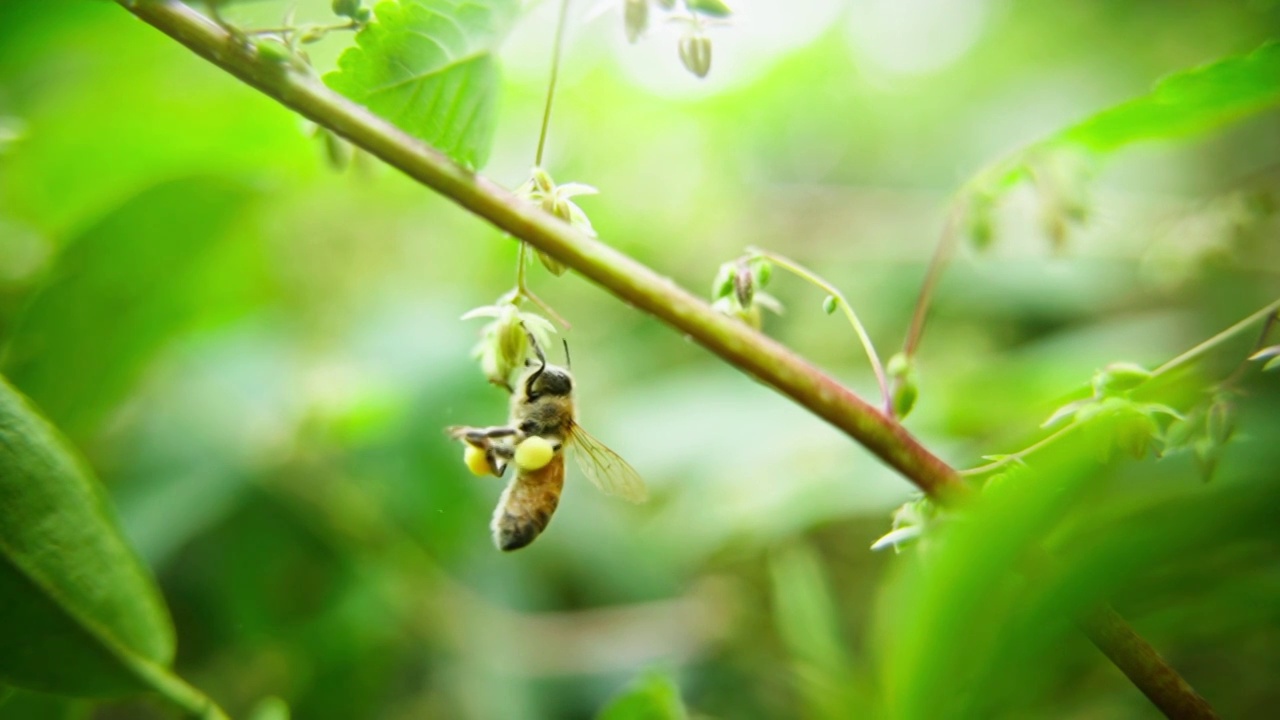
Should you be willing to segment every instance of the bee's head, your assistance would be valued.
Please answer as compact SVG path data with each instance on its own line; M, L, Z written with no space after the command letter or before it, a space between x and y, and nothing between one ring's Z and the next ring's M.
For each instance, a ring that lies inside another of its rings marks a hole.
M565 397L571 395L573 382L570 373L564 368L536 361L531 361L535 366L520 380L520 386L528 400L532 401L542 396Z
M572 377L567 368L548 364L544 353L533 334L529 332L528 337L537 359L526 360L526 365L533 368L519 380L519 386L529 402L542 396L567 397L572 393ZM568 347L566 342L565 349L568 358Z

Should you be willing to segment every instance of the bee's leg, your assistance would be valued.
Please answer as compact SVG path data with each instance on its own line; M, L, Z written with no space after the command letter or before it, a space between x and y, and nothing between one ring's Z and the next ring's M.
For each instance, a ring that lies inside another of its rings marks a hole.
M478 428L468 427L459 429L455 435L475 446L483 449L489 446L491 440L511 436L518 433L518 429L507 426L493 426L485 428Z

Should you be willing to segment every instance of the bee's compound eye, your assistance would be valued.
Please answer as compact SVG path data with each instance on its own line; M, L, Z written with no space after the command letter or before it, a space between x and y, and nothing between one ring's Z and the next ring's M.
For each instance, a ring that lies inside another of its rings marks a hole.
M523 470L537 470L546 466L554 457L555 449L551 442L541 436L531 436L520 443L515 449L514 458L516 464Z
M470 471L475 475L480 476L492 474L493 471L487 458L485 451L469 444L465 446L464 455L464 462Z

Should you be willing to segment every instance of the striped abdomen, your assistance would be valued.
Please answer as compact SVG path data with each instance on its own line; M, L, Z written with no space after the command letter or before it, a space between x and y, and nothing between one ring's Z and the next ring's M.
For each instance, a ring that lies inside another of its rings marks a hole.
M530 544L547 526L558 504L564 481L564 455L559 453L543 468L533 471L519 471L503 492L493 517L491 525L496 546L503 551L517 550Z

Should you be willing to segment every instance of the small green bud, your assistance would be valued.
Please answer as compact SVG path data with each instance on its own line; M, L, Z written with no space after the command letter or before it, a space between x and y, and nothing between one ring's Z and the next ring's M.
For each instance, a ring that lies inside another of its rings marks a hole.
M893 355L886 364L885 373L892 379L891 396L891 403L895 414L899 419L903 419L911 412L918 398L918 376L913 359L901 351Z
M889 376L894 378L903 377L913 370L913 360L901 351L892 355L886 364L886 372Z
M327 160L332 168L337 171L342 171L349 165L353 154L351 145L334 133L321 126L317 126L317 133L323 141Z
M705 78L709 71L711 66L712 43L710 38L699 33L692 33L684 36L679 40L678 51L681 61L687 69L699 78Z
M293 58L292 51L277 39L266 37L255 39L255 46L259 57L266 61L274 63L283 64L291 62Z
M367 7L360 7L356 12L353 18L356 22L362 25L367 24L372 18L373 14L371 9Z
M309 44L314 43L324 38L328 32L323 26L312 24L302 27L298 37L298 41L303 44Z
M762 257L755 257L748 261L758 287L763 288L769 284L772 276L772 264Z
M361 0L333 0L331 7L335 15L355 19L357 12L360 10Z
M829 295L824 298L822 305L823 310L827 315L831 315L835 313L838 307L838 302L836 297L832 295Z
M567 272L568 267L556 259L539 250L536 253L539 260L544 267L555 276L561 276Z
M710 17L723 18L731 15L732 11L726 3L721 0L687 0L686 5L690 11L702 14Z
M1096 397L1111 396L1128 392L1141 385L1152 377L1152 372L1137 364L1126 362L1119 362L1110 364L1095 374L1092 383Z
M895 416L901 419L905 419L913 409L918 397L918 385L916 381L915 373L908 373L903 376L895 378L892 391L892 405Z
M1118 446L1128 452L1135 458L1140 459L1146 455L1151 448L1158 431L1157 423L1148 416L1140 413L1125 413L1117 423L1115 440Z
M1215 444L1220 446L1226 444L1234 434L1235 430L1234 409L1232 404L1224 398L1220 397L1215 399L1208 409L1205 422L1206 436Z
M572 223L574 217L568 200L558 197L549 198L550 202L550 212L557 217L566 222Z
M755 289L755 277L745 263L740 262L736 264L733 276L734 295L741 307L746 308L753 305Z
M555 183L547 172L540 167L534 167L531 172L531 177L535 188L543 193L549 194L553 192L555 188Z
M712 299L717 300L730 296L734 291L735 272L736 264L732 262L727 262L720 266L713 282L712 291Z
M648 23L648 13L649 9L648 0L625 0L624 15L624 26L628 42L635 43L647 27Z

